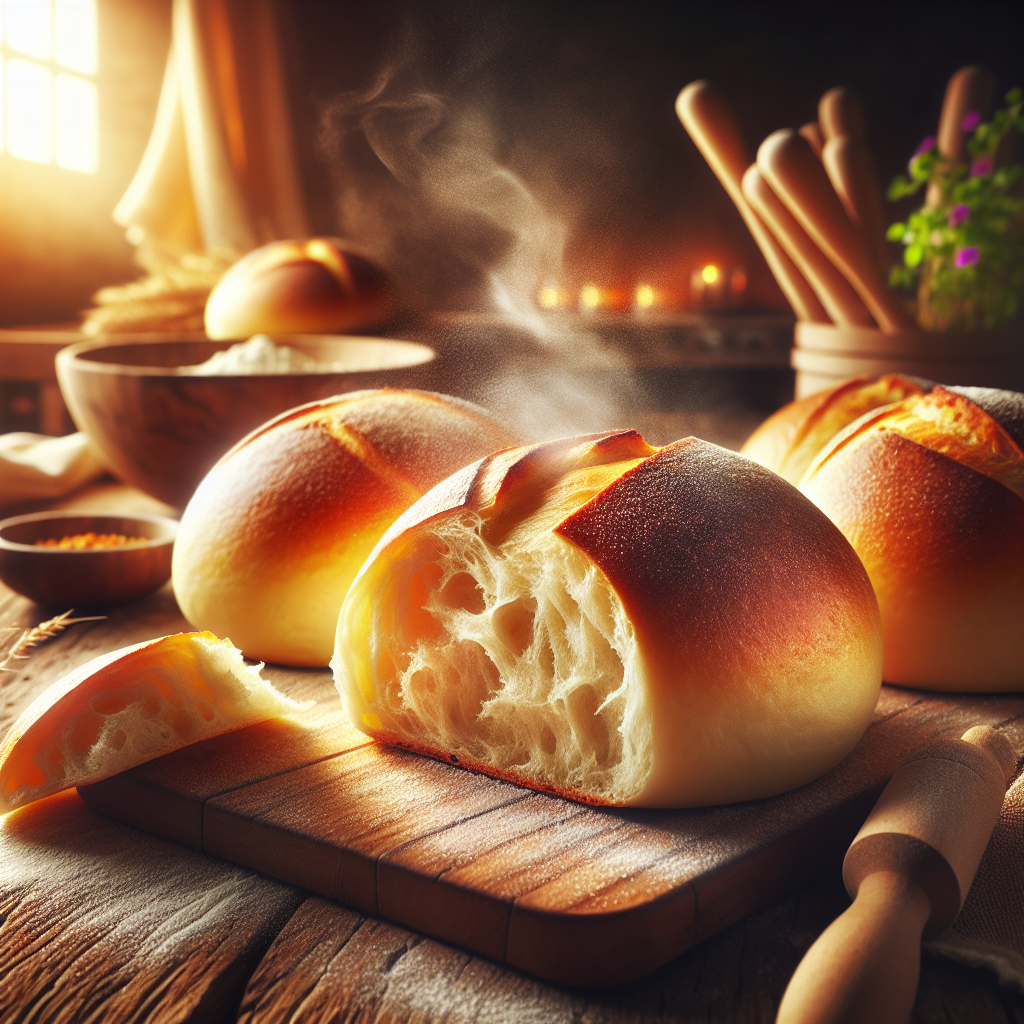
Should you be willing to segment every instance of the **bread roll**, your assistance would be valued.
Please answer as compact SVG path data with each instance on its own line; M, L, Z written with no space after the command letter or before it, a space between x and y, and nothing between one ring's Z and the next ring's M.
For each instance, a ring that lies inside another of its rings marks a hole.
M757 428L742 448L743 454L780 475L797 486L816 456L838 432L873 409L899 401L911 395L919 395L932 386L929 382L919 381L897 374L888 374L880 377L856 377L834 388L811 395L786 405Z
M247 666L233 645L208 633L184 633L152 640L100 656L66 675L38 695L12 726L0 747L0 814L62 790L95 782L200 740L308 707L286 698L260 675L259 667Z
M884 677L887 682L914 687L960 691L1007 691L1024 689L1024 453L1012 434L980 406L984 402L1016 431L1024 420L1024 396L987 389L947 389L937 385L931 392L870 413L834 439L810 469L800 489L840 527L863 561L878 597L884 630Z
M229 638L251 658L299 666L327 666L333 649L338 613L352 578L387 527L434 484L474 459L511 443L510 435L480 408L454 398L412 390L384 389L351 393L310 403L285 413L250 434L218 462L200 484L183 514L173 553L172 576L175 595L186 618L195 625Z
M275 241L247 254L227 271L209 295L205 312L205 331L212 340L241 339L257 334L339 333L376 325L387 319L391 309L390 287L385 273L368 259L354 252L339 239L316 238L305 241Z
M839 532L794 487L747 459L692 437L657 451L632 430L566 439L497 453L459 472L433 489L390 528L358 575L341 610L333 668L340 693L355 726L372 736L523 784L589 802L643 806L695 806L766 796L805 783L837 764L854 746L870 720L880 687L881 643L877 605L862 566Z

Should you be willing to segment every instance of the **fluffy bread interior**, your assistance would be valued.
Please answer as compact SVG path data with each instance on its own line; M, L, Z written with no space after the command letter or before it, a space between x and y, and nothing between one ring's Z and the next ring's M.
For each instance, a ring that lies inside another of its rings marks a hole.
M151 641L104 655L71 672L41 693L14 723L0 747L0 814L61 790L95 782L202 739L307 707L281 694L260 675L260 666L248 665L230 642L206 633L186 633Z
M355 724L373 735L515 780L585 799L618 804L641 792L652 771L651 713L642 660L630 621L607 577L576 547L551 529L636 461L575 470L533 503L518 494L517 508L528 513L518 522L465 510L424 524L357 579L343 612L339 632L363 630L369 638L370 664L361 661L355 647L340 641L335 666L343 699Z

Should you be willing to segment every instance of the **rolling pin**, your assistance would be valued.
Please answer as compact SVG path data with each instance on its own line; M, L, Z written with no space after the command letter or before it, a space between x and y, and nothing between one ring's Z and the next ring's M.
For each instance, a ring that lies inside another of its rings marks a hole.
M832 320L838 324L874 327L874 322L867 308L843 276L815 244L767 184L756 165L752 163L742 178L742 193L811 285Z
M915 326L895 295L888 290L879 273L865 238L848 216L835 192L822 163L818 161L806 140L791 130L783 129L768 136L758 150L756 165L773 190L818 246L847 279L869 310L884 333L894 333L915 330Z
M744 198L741 186L742 175L751 162L739 128L723 95L709 82L702 80L688 84L679 94L676 104L677 115L685 128L735 204L759 247L769 267L799 320L824 323L830 322L827 313L810 285Z
M842 879L854 902L814 943L796 970L783 997L776 1024L906 1024L912 1011L918 983L921 939L935 936L954 922L962 906L1002 807L1006 790L1016 771L1017 757L1007 738L986 725L969 729L960 740L937 741L918 750L897 770L846 854Z

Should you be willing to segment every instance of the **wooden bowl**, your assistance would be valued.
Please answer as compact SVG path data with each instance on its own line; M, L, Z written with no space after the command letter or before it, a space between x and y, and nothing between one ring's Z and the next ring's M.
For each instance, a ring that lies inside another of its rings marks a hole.
M322 371L311 373L197 376L194 367L233 343L182 338L166 339L112 337L84 342L62 350L56 357L57 378L74 423L88 434L109 468L121 479L179 509L184 507L202 478L218 459L248 433L272 417L298 405L335 394L385 386L430 388L433 350L425 345L392 339L302 335L274 338L325 365Z
M163 584L170 577L173 542L179 525L175 520L154 516L116 516L54 511L15 516L0 522L0 579L11 589L39 603L59 610L92 608L120 604L142 597ZM144 543L124 547L75 550L36 547L34 541L83 534L90 532L146 538Z

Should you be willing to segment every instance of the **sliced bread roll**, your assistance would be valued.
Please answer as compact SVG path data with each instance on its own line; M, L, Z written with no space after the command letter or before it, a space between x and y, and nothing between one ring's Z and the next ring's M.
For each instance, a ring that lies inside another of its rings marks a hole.
M390 528L356 578L342 607L333 666L340 694L355 725L371 736L521 783L594 803L646 806L695 806L767 796L804 783L830 769L850 751L868 725L880 687L881 643L877 605L861 563L836 528L791 485L747 459L692 437L656 451L632 430L555 441L491 455L439 484Z
M281 694L260 675L260 667L244 664L240 650L208 633L183 633L156 639L105 654L77 668L39 694L15 722L0 745L0 814L62 790L95 782L200 740L308 707Z
M886 682L908 686L957 691L1007 691L1024 689L1024 452L1013 434L1024 435L1024 395L981 388L947 389L937 385L929 394L909 398L865 416L837 436L811 466L800 489L840 527L864 563L878 598L883 622Z

